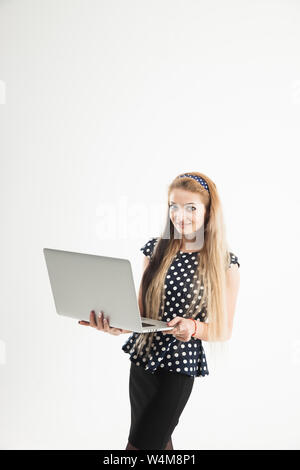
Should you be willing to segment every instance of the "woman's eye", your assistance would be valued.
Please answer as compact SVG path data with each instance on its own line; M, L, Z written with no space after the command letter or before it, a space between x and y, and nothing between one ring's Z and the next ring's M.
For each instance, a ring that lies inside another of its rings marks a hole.
M186 209L192 212L197 209L195 208L197 207L192 206L187 206ZM175 209L178 207L175 205L169 205L169 208L171 209Z

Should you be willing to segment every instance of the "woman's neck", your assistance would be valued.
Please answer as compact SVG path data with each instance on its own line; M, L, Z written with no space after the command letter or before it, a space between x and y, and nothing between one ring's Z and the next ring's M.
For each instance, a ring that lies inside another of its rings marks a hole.
M180 251L200 251L204 244L204 239L203 235L201 231L198 232L189 234L190 235L182 235L182 237L180 247Z
M190 239L183 236L182 241L181 239L180 251L187 251L189 252L200 251L203 245L203 242L201 245L201 241L191 241L196 237L193 237Z

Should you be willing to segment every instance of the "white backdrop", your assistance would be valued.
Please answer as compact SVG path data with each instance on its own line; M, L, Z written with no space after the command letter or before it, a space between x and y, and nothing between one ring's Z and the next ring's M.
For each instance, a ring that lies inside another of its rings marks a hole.
M223 365L214 367L208 360L209 376L195 379L194 389L173 436L174 449L299 449L300 338L299 293L299 185L298 174L300 107L300 3L293 1L260 1L96 0L1 0L0 5L1 238L0 399L0 447L4 449L126 449L130 420L128 385L130 360L121 349L129 334L113 337L56 314L42 250L43 246L131 259L137 289L142 271L143 254L139 249L149 238L159 235L164 220L168 184L181 171L202 171L214 180L221 196L230 248L239 257L241 280L233 333Z

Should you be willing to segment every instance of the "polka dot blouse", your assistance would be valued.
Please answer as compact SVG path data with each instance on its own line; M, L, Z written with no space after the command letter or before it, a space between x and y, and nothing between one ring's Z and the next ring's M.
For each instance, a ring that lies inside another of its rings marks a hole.
M130 355L130 360L153 374L159 367L172 372L180 373L197 377L204 376L209 374L205 354L201 340L192 338L190 341L184 342L177 339L172 335L164 335L159 331L153 333L153 340L150 353L148 358L144 357L146 350L144 345L142 355L137 355L134 348L135 342L140 334L134 331L122 347L122 350ZM197 263L197 252L185 252L179 251L176 255L165 277L165 311L157 318L167 322L178 316L185 317L184 310L184 306L187 302L185 282L187 278L197 277L196 273ZM158 241L158 238L152 238L144 245L140 249L147 257L151 258L154 248ZM205 305L195 318L205 322L207 316ZM230 262L229 267L233 264L240 266L238 259L234 254L230 252ZM202 285L199 289L204 289Z

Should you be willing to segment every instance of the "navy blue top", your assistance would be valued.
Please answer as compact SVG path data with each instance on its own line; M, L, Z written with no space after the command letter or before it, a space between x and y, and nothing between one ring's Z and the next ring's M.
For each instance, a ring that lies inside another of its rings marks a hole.
M204 376L209 374L204 350L200 339L191 338L190 341L184 342L177 339L171 334L163 334L159 331L153 333L153 340L150 353L148 358L137 354L134 348L134 344L140 333L133 332L122 347L123 352L130 354L130 360L136 364L153 373L159 368L174 372L180 373L197 377ZM187 301L187 289L185 285L186 277L189 276L196 278L197 252L186 252L178 251L165 277L165 311L157 318L167 322L178 316L185 317L184 311L184 307ZM154 248L158 241L158 238L152 238L139 250L143 251L144 255L151 258ZM208 316L205 305L195 318L201 321L205 321ZM231 259L229 266L236 264L240 267L238 259L234 254L230 252ZM145 356L146 349L147 344L143 346L142 352Z

